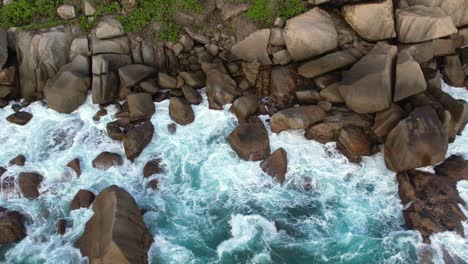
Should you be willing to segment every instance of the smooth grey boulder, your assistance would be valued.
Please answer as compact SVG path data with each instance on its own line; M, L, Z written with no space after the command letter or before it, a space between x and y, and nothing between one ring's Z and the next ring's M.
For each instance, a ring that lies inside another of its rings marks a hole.
M243 40L234 45L231 49L232 60L241 59L248 62L257 60L263 65L268 65L272 64L267 49L269 43L270 37L270 29L263 29L253 33L249 36Z
M123 27L121 23L115 19L111 18L106 18L104 19L98 23L96 30L96 36L100 39L104 40L105 39L109 39L123 36L125 33Z

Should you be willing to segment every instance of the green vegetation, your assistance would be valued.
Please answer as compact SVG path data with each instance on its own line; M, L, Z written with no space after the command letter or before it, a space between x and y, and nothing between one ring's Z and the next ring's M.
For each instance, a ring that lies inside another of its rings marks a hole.
M250 2L251 6L246 15L248 18L262 26L266 27L270 27L276 17L280 17L285 20L300 14L306 10L303 0L278 0L275 5L271 0L230 0L234 3L245 2Z
M41 23L59 20L56 10L61 3L62 5L63 0L17 0L12 3L8 5L0 7L0 28L8 28L14 26L22 26L34 24L41 24Z

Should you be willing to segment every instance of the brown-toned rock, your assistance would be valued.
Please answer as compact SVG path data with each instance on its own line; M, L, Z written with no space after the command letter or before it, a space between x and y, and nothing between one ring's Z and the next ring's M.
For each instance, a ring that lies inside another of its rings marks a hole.
M247 121L249 117L256 113L256 112L258 108L258 99L256 95L245 95L247 96L242 96L236 99L233 104L231 108L231 112L233 112L236 116L240 123L243 123Z
M34 199L38 198L40 194L38 188L39 190L39 186L43 179L43 176L37 173L31 172L24 172L26 173L21 173L19 176L19 185L22 193L25 198L30 199Z
M171 134L175 134L177 130L177 124L173 123L172 123L167 126L168 128L169 133Z
M25 125L32 119L33 115L27 112L21 111L17 112L14 112L16 113L10 115L5 119L8 121L11 123L12 123L23 126Z
M182 89L184 96L187 101L188 102L193 105L198 105L202 103L203 99L201 95L193 88L185 85L185 86L182 87Z
M60 235L64 235L66 231L67 226L67 222L66 219L59 219L56 224L57 232Z
M376 113L375 121L372 130L376 137L383 142L386 137L395 126L406 116L406 112L402 108L396 104L392 104L391 108Z
M323 100L318 91L314 89L308 89L304 90L296 91L295 95L297 102L301 105L313 104L317 104L319 101Z
M277 133L285 130L292 129L304 129L322 120L326 117L326 113L318 106L300 106L282 110L273 115L270 122L272 132Z
M326 87L320 91L320 96L325 100L334 104L338 104L343 103L345 102L340 92L340 89L341 83L339 82L335 83L334 83Z
M296 71L292 67L284 66L277 66L272 69L271 73L270 92L270 97L276 104L280 109L282 109L293 106L294 98L296 90L297 82L297 76Z
M164 167L162 164L162 159L158 158L152 160L147 162L143 169L143 175L146 179L147 178L153 175L162 173L164 171Z
M141 64L131 64L118 69L118 73L120 82L119 95L122 99L126 98L128 94L130 94L133 87L145 79L152 76L155 72L154 68Z
M444 59L444 71L443 78L446 83L452 86L459 87L465 87L465 75L459 56L455 55L451 56L445 56Z
M21 154L17 156L8 162L10 166L14 165L19 166L24 166L24 165L26 161L26 159L24 155Z
M270 146L268 132L263 124L264 123L244 123L246 124L241 124L229 135L227 139L232 148L239 156L241 158L248 161L255 161L265 159L270 153Z
M425 166L433 165L444 160L445 155L448 147L448 139L446 133L444 133L441 122L433 109L429 106L417 107L407 118L399 122L397 126L390 132L386 139L384 152L385 162L388 168L394 171L399 172Z
M107 133L111 139L115 140L122 141L125 134L121 129L119 124L118 121L112 121L114 122L110 122L106 125L106 129Z
M396 79L394 97L394 102L397 102L406 98L410 96L424 92L426 89L427 84L420 66L413 58L408 52L399 52L398 54L396 68Z
M123 160L121 156L119 154L108 152L104 152L100 154L92 161L92 166L95 168L102 170L107 170L112 167L116 166L120 166L123 164Z
M16 242L20 241L27 236L26 231L24 224L25 218L23 215L16 211L12 211L2 207L0 207L0 245L5 245Z
M151 94L147 93L135 93L133 94L129 94L127 97L130 115L131 119L135 120L142 119L151 118L151 117L155 112L155 107Z
M337 143L337 149L347 157L349 161L357 163L361 162L363 156L370 156L373 154L372 147L372 143L370 138L363 129L356 127L348 126L350 127L344 127L340 132Z
M245 61L250 62L257 60L262 65L268 65L272 64L268 54L267 49L269 43L270 35L270 29L262 29L253 33L243 40L235 44L231 49L232 59L235 60L240 59Z
M326 73L351 65L358 61L362 57L361 53L354 49L348 49L331 53L305 63L298 68L298 74L306 78L314 78Z
M195 115L191 106L184 98L173 97L170 99L169 110L169 114L172 120L177 123L181 125L187 125L193 122L195 118Z
M81 175L81 171L80 160L77 158L73 160L68 163L67 166L71 168L76 173L78 177Z
M288 161L287 157L287 153L283 148L279 148L270 155L263 161L261 162L260 166L264 172L268 174L282 184L285 180L285 176L287 172L287 165Z
M143 123L130 128L128 130L123 139L123 144L125 152L127 159L132 161L139 156L144 149L151 141L153 137L154 131L154 127L150 120Z
M333 142L338 140L338 136L340 135L340 132L343 127L343 123L341 122L324 122L319 124L311 126L310 127L306 129L305 135L306 139L310 140L314 140L323 144L325 144L329 142Z
M76 242L75 247L79 248L83 256L89 257L90 264L105 263L148 263L148 251L153 241L152 235L149 232L144 222L140 211L133 197L126 191L114 185L103 190L96 198L93 204L94 215L86 224L84 232L80 239Z
M213 64L203 64L202 67L207 77L206 82L206 90L210 109L214 109L218 110L222 109L222 106L226 104L231 104L239 94L236 83L227 73L218 67L220 66Z
M93 202L95 198L95 194L90 191L81 189L82 190L79 190L71 202L70 209L70 210L74 210L82 208L88 208Z

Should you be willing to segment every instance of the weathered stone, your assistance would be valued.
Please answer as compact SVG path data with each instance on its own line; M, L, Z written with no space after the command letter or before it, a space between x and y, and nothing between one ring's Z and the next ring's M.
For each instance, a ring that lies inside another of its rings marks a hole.
M452 86L459 87L464 87L465 85L465 76L461 62L459 56L455 55L451 56L445 56L444 59L444 71L443 78L446 83Z
M81 55L75 57L71 63L64 65L56 75L45 84L44 91L45 99L49 107L60 113L70 113L74 111L85 102L90 86L89 63L89 59L86 57Z
M26 161L26 159L24 155L21 154L17 156L9 161L9 165L11 166L15 165L16 166L24 166L24 165Z
M333 107L332 103L331 103L327 101L321 101L316 104L326 112L330 111Z
M322 90L320 92L320 96L325 100L332 103L338 104L343 103L345 102L342 96L341 97L340 89L341 83L337 82L326 87Z
M283 29L279 28L272 28L271 31L270 38L270 42L269 40L270 45L276 45L280 46L285 45L284 34L284 33Z
M237 118L240 123L243 123L247 121L249 117L256 113L258 106L258 99L256 95L245 95L247 96L242 96L236 99L233 104L231 108L231 112L235 114Z
M92 57L92 73L96 75L107 74L105 73L117 72L121 68L131 64L132 62L130 55L114 54L100 54Z
M107 133L111 139L115 140L122 141L125 133L122 131L117 121L112 121L114 122L110 122L106 125L106 129Z
M273 54L273 63L276 64L285 65L291 62L292 60L292 59L287 49L283 49L274 53Z
M133 197L126 191L114 185L103 190L96 198L93 204L94 215L86 224L84 232L80 239L76 242L75 247L79 248L82 255L88 257L90 264L105 263L148 263L148 251L153 241L153 239L144 222L140 211Z
M22 173L18 176L19 178L19 185L22 193L25 198L30 199L36 199L40 196L39 190L39 186L43 179L43 176L37 173L31 172L24 172L26 173Z
M182 89L184 96L188 103L192 104L193 105L198 105L202 103L203 99L201 95L193 88L189 86L183 86Z
M442 9L446 15L452 16L451 17L455 26L459 27L464 26L468 24L468 2L461 0L445 0L447 1L441 0L401 0L398 5L402 8L410 6L421 5L432 7L438 7Z
M135 93L127 96L129 108L130 116L133 120L148 118L150 118L155 112L155 107L151 94L147 93Z
M0 70L0 85L13 86L16 82L15 77L16 79L16 74L17 70L16 67L12 66Z
M360 53L354 52L350 50L342 50L344 51L339 51L329 54L317 59L308 62L304 64L298 68L298 74L306 78L314 78L326 73L351 65L357 62L362 56Z
M165 89L176 89L177 87L177 79L165 73L161 72L158 73L159 86Z
M422 71L418 62L415 61L409 53L405 52L400 52L397 57L396 72L396 79L394 97L394 102L397 102L413 95L421 93L425 91L427 85Z
M210 109L215 109L219 110L223 108L221 107L226 104L231 104L239 94L236 88L236 82L227 74L221 70L215 65L204 64L202 67L207 77L206 84L206 88L208 100L209 105Z
M131 47L129 38L126 36L119 37L107 39L101 39L96 36L96 32L94 29L91 33L90 41L91 45L91 51L93 55L104 54L110 54L131 55Z
M70 61L72 61L75 57L80 55L84 56L88 56L89 54L89 45L88 38L84 36L83 37L79 37L74 39L71 44L70 48L69 57Z
M140 88L147 92L151 94L156 94L160 89L160 88L157 84L155 80L151 79L150 79L143 81L139 83Z
M288 20L285 28L284 37L288 51L294 60L299 61L322 54L328 51L335 49L338 45L338 35L334 24L329 15L323 10L317 7L314 9Z
M270 95L271 99L275 102L280 109L290 107L293 105L296 88L297 79L296 72L292 67L284 66L276 66L271 70Z
M78 177L81 175L81 172L80 159L76 158L76 159L70 161L67 165L67 167L69 167L75 172Z
M385 144L385 162L388 168L394 171L399 172L416 168L435 164L439 162L443 161L448 147L448 141L447 136L443 131L441 122L433 109L427 106L417 108L411 113L409 117L399 122L397 126L391 131L387 137Z
M343 123L341 122L324 122L319 124L311 126L310 127L306 129L305 135L306 139L310 140L314 140L319 142L323 144L325 144L329 142L337 141L340 134L340 132L343 127Z
M363 38L369 41L375 41L393 38L396 37L393 4L392 0L387 0L380 2L362 3L347 5L342 8L342 12L344 17L351 27Z
M132 161L139 156L144 149L151 141L153 137L154 131L154 127L150 120L131 128L129 128L123 139L123 144L125 152L127 159Z
M85 16L92 16L96 12L96 8L95 3L93 0L83 0L83 12Z
M120 83L119 93L119 97L122 99L126 98L131 92L133 86L137 85L137 84L154 74L154 68L141 64L132 64L119 68L118 71Z
M106 39L116 38L125 35L125 33L123 27L121 23L115 19L109 18L105 18L105 19L99 22L96 29L96 35L98 38L103 40Z
M390 107L392 101L392 89L393 67L393 63L398 49L394 46L384 44L375 46L370 53L365 56L348 71L343 74L343 79L339 88L340 92L348 107L358 113L372 113L380 111Z
M26 231L24 224L26 218L21 214L19 212L6 209L7 208L0 207L0 245L7 245L12 243L20 241L27 236Z
M241 158L248 161L255 161L265 159L270 153L270 145L269 141L268 132L263 124L264 123L244 123L246 124L241 124L231 133L227 139L232 148L239 156Z
M58 7L57 12L62 19L68 20L72 19L76 17L75 9L73 5L69 4L65 4Z
M416 43L448 36L458 32L454 25L451 17L445 14L443 10L437 7L428 7L420 5L410 7L396 10L396 26L400 42L405 43Z
M250 62L242 62L242 69L245 76L248 81L249 81L250 85L255 85L257 81L258 73L259 75L259 70L261 65L257 60Z
M66 231L67 226L67 222L66 219L62 219L64 218L60 219L59 219L56 224L57 232L60 235L64 235Z
M316 104L323 99L322 98L319 93L319 92L314 89L308 89L306 90L296 91L295 95L296 97L296 99L300 105L315 104Z
M396 104L392 104L390 108L376 113L375 121L372 130L375 135L382 141L380 142L385 142L385 138L396 125L406 116L406 112L400 107Z
M371 156L373 153L371 147L371 142L370 138L361 128L355 127L344 127L340 132L337 143L337 149L347 157L349 161L356 163L361 162L363 156Z
M261 162L260 166L264 172L268 174L272 177L276 179L280 184L284 183L286 174L287 172L287 165L288 161L287 157L287 153L283 148L279 148L270 155L263 161Z
M112 102L118 98L119 91L118 80L117 75L113 72L105 74L99 75L93 75L92 84L92 100L94 104L107 104Z
M153 175L162 173L164 170L164 168L162 164L161 165L162 160L159 158L158 158L147 162L144 167L143 170L143 175L146 179L147 178Z
M270 29L262 29L251 34L250 36L234 45L231 49L232 60L241 59L245 61L250 62L257 60L263 65L268 65L272 64L268 54L267 49L270 37Z
M3 69L4 66L8 58L8 48L7 33L4 29L0 29L0 70Z
M79 190L71 202L70 206L70 210L74 210L82 208L87 208L91 205L95 198L95 194L90 191L81 189L82 190Z
M92 165L94 169L95 168L102 170L107 170L112 167L116 166L120 166L123 164L123 160L121 156L119 154L108 152L104 152L100 154L92 161Z
M324 119L326 114L320 107L316 106L300 106L282 110L273 115L270 122L272 132L276 133L280 133L282 131L290 129L304 129Z
M33 115L27 112L21 111L17 112L14 112L16 113L10 115L5 119L8 121L11 123L12 123L23 126L24 125L25 125L32 119Z
M193 122L195 118L195 115L191 106L184 98L173 97L170 99L169 110L169 114L172 120L178 124L181 125L185 125L189 124Z
M179 76L182 77L185 83L186 84L194 88L202 88L204 85L204 77L202 73L181 72L180 74L179 72Z

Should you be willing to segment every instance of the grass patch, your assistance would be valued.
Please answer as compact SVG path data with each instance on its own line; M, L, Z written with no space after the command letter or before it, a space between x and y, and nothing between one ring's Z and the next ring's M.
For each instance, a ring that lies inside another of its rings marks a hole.
M302 13L306 10L306 7L303 0L279 0L275 3L270 0L229 0L233 3L250 3L251 5L250 9L246 13L246 18L247 17L261 26L266 27L270 27L273 23L276 17L280 17L285 20L298 15Z
M63 0L17 0L6 6L2 6L0 9L0 28L6 29L15 26L23 26L35 24L39 24L54 20L59 20L59 18L56 10L63 2Z

